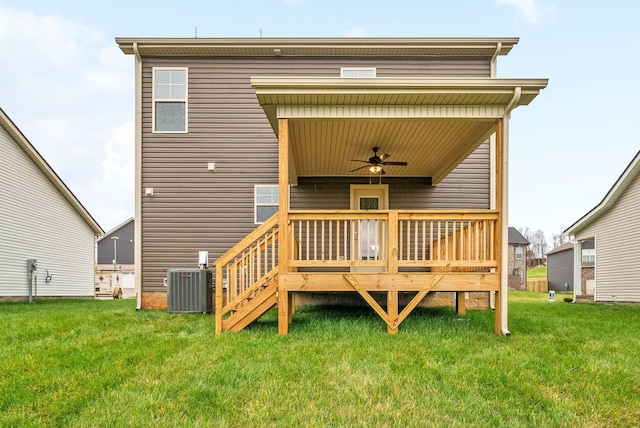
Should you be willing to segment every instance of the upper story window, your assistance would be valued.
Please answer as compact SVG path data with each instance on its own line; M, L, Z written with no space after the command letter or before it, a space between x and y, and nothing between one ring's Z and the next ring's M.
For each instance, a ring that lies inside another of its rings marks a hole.
M188 92L187 81L187 68L159 68L153 68L153 132L177 132L182 133L187 132L187 96Z
M254 220L257 225L263 223L278 211L279 197L279 189L278 185L255 185L254 197L255 199L255 209Z
M595 249L582 249L582 261L585 262L594 262L595 260L596 252L595 254Z
M367 68L343 67L341 70L341 77L354 78L369 78L376 77L376 67Z
M515 260L523 260L524 256L524 247L520 246L516 246L515 249Z

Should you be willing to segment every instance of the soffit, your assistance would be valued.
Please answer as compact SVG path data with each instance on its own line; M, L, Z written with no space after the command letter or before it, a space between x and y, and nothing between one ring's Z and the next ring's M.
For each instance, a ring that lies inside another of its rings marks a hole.
M494 132L497 121L508 113L507 109L529 104L546 84L545 79L402 79L280 78L258 77L251 79L258 98L275 132L278 133L278 118L289 118L289 135L292 160L291 168L296 176L332 176L369 175L367 168L356 171L351 170L366 164L351 161L355 159L365 160L373 155L372 147L380 147L379 153L389 153L388 161L408 161L408 166L385 166L386 176L430 177L435 185L440 181ZM521 95L514 98L516 91Z

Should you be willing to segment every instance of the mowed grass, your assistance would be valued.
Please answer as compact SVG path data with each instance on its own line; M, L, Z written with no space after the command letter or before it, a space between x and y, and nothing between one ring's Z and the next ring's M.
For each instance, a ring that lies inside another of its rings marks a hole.
M171 314L161 311L135 311L133 300L99 301L66 300L0 304L0 427L58 426L169 427L183 426L220 427L329 426L370 427L477 426L597 426L637 426L640 422L640 306L565 303L560 296L550 303L546 293L511 292L509 307L511 338L493 335L493 311L470 311L460 319L451 308L416 309L401 326L399 335L388 335L383 322L368 308L298 308L288 336L278 336L275 310L243 332L214 336L214 317L200 314Z
M547 266L541 265L542 266L538 266L528 269L527 272L527 278L546 278L547 276Z

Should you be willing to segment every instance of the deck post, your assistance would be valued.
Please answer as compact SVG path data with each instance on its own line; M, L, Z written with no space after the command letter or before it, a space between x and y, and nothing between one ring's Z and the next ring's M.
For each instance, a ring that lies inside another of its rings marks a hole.
M466 313L466 302L465 295L466 297L466 292L462 291L458 291L457 293L456 291L456 311L458 316L464 316Z
M215 334L220 335L222 331L222 321L223 299L223 268L221 264L216 264L216 273L215 296Z
M393 274L398 273L398 211L389 211L388 218L389 223L388 242L388 272Z
M288 335L289 317L289 294L285 287L279 286L277 301L278 313L278 334L283 335Z
M390 322L387 326L387 332L390 334L398 334L398 324L397 320L398 316L398 290L392 290L387 292L387 312Z
M291 292L288 292L288 324L292 324L293 316L295 312L295 293Z
M279 192L279 229L280 237L278 243L278 268L280 273L285 275L289 270L290 246L290 229L288 225L289 193L289 139L288 118L279 118L278 136ZM290 313L289 296L287 290L280 284L278 287L278 333L285 336L288 332L288 328Z
M502 312L501 301L503 297L501 292L495 292L495 314L494 331L496 335L502 335L501 328L501 320Z

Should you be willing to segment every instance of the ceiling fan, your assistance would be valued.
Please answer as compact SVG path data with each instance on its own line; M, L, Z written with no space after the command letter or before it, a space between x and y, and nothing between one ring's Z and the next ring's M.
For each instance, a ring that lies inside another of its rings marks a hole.
M372 148L374 155L367 160L357 160L353 159L350 161L366 163L367 165L351 170L350 172L354 172L366 168L368 168L371 173L376 174L385 174L383 167L389 165L404 166L408 166L407 162L402 162L398 161L394 162L384 160L388 158L392 155L385 153L378 155L377 152L379 149L377 146Z

